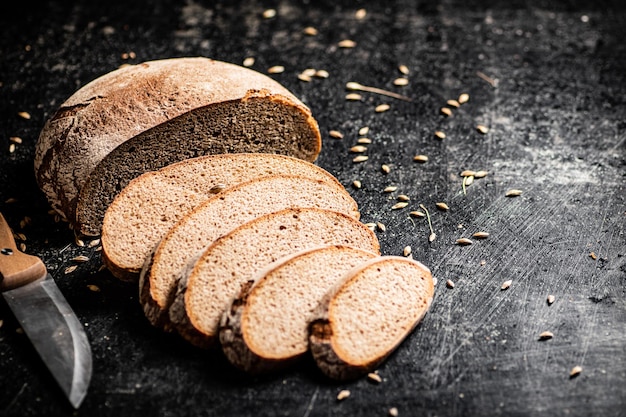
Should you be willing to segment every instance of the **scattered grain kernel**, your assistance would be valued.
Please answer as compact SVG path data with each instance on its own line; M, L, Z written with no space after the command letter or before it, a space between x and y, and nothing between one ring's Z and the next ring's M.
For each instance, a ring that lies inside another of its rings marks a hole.
M446 138L446 134L442 131L435 131L434 134L437 138L441 139L445 139Z
M100 288L96 285L91 284L87 285L87 287L90 291L95 292L100 292Z
M393 82L394 85L399 86L405 86L409 84L409 80L407 78L399 77L401 78L396 78Z
M298 74L297 78L302 81L307 82L311 82L312 80L311 76L307 75L303 73L299 73L301 74Z
M588 255L594 260L598 259L597 258L597 254L596 256L595 252L592 252Z
M381 104L375 107L375 112L380 113L388 111L390 108L391 107L387 104Z
M94 239L89 242L88 247L94 247L100 244L101 240L99 239Z
M358 144L371 144L372 142L371 138L363 137L361 139L360 137L357 141Z
M555 300L555 296L553 295L548 295L547 297L547 301L548 305L552 305L553 304Z
M277 14L275 9L266 9L263 13L263 17L267 19L269 19L275 17L276 15Z
M576 366L572 368L569 375L570 375L570 378L573 378L579 375L582 371L582 367L580 366Z
M509 189L505 194L506 197L511 197L520 196L522 193L522 191L517 189Z
M26 250L26 244L22 242L22 243L19 244L19 247L20 251L25 252Z
M463 181L464 181L465 186L470 186L474 181L474 176L466 176L468 177L464 177Z
M353 48L356 46L356 42L353 42L355 41L348 39L346 39L339 42L338 45L341 48Z
M315 77L322 78L328 78L329 76L329 75L328 71L324 70L317 70L314 75Z
M412 253L412 249L411 246L406 246L403 250L403 254L405 257L410 255Z
M413 157L413 159L414 161L423 163L428 161L428 156L421 154Z
M329 132L329 136L330 136L337 139L343 139L344 135L340 132L336 130L330 130Z
M312 27L309 26L309 27L304 28L303 31L304 34L310 36L315 36L318 34L318 30L316 28Z
M72 259L73 262L82 263L89 261L89 259L88 257L83 255L80 255L73 258Z
M459 96L458 101L460 104L464 104L468 102L470 97L469 94L465 93L463 93Z
M508 280L504 282L503 283L501 286L501 290L505 290L509 288L511 286L512 282L512 280Z
M449 278L446 282L446 286L449 288L453 288L455 287L455 283L450 279Z
M337 398L337 400L341 401L349 397L350 395L350 391L348 390L342 390L338 393Z
M486 134L489 130L489 128L483 125L477 125L476 128L478 132L482 134Z
M383 191L384 192L388 193L396 191L399 188L396 186L388 186L384 188Z
M430 234L428 240L430 241L428 242L433 242L436 238L436 234L434 232Z
M448 117L450 117L452 116L452 112L449 108L445 107L442 107L440 110L441 113Z
M474 237L478 239L485 239L489 237L489 233L487 232L477 232L473 234L473 238Z
M367 13L366 9L360 8L362 9L358 9L355 13L355 17L357 20L361 20L365 18L367 14Z
M456 240L456 244L458 245L465 246L470 245L473 243L472 240L471 240L467 238L460 238Z
M361 145L357 145L350 148L350 152L355 153L361 153L367 151L367 147Z
M474 176L476 179L483 178L488 175L488 172L483 170L482 170L475 172Z
M356 181L352 181L354 182L352 183L355 188L359 189L363 186L362 185L361 181L357 180L354 180Z
M426 215L426 214L420 211L411 211L409 214L414 217L422 218L427 216Z
M307 68L300 73L310 77L314 76L317 70L313 68Z
M372 381L377 383L381 383L382 382L382 378L376 373L372 372L367 375L368 379Z
M354 163L358 163L363 162L368 160L368 156L364 155L360 155L352 159Z
M403 194L399 195L398 195L397 199L400 201L404 201L406 202L410 201L410 199L407 195Z
M446 102L449 106L457 108L460 107L460 103L456 100L452 99L451 100L447 100L447 102Z
M270 67L268 70L267 70L269 74L276 74L283 73L285 70L284 66L278 65Z
M399 68L400 73L405 74L403 75L408 75L409 73L409 68L405 65L399 65L398 70Z
M362 136L367 135L369 132L369 127L367 126L363 126L365 127L360 128L358 132L359 135Z
M360 94L356 93L350 93L345 96L345 98L346 100L351 101L359 101L363 98L362 97Z
M4 203L8 204L12 204L17 202L18 200L19 199L12 197L10 197L4 201L6 202Z
M399 202L395 204L390 208L393 210L401 209L406 207L408 206L408 202Z
M481 260L479 264L481 266L485 266L486 264L486 260Z
M243 61L243 66L245 67L249 67L253 66L255 62L255 58L253 57L246 57Z
M460 173L461 178L462 177L475 176L475 172L472 170L465 170Z
M19 112L18 111L18 116L24 119L29 120L31 117L30 113L23 111Z
M18 144L22 144L22 138L18 137L10 137L9 140L14 143Z
M398 409L395 407L391 407L388 412L390 417L397 417L399 414Z
M444 211L445 211L449 210L449 206L446 203L442 202L438 202L437 204L436 202L436 207L441 210Z
M65 274L69 274L73 272L77 269L77 265L73 265L66 268L65 268L64 272Z
M381 167L381 171L386 174L388 174L390 171L390 167L386 164L382 164Z
M549 331L543 331L539 336L539 340L547 340L553 338L553 333Z
M383 223L379 222L378 223L377 221L376 226L380 231L384 232L386 231L386 227Z
M216 184L209 189L209 194L217 194L225 190L228 187L224 184L219 183L217 184Z
M9 153L14 153L16 149L16 147L15 143L11 143L9 146Z

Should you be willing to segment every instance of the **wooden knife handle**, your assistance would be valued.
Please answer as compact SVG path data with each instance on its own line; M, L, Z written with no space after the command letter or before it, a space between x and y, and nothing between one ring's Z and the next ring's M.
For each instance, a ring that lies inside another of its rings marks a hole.
M25 254L17 249L13 234L4 217L0 214L0 291L5 291L22 286L45 276L47 272L45 265L40 258L30 255Z

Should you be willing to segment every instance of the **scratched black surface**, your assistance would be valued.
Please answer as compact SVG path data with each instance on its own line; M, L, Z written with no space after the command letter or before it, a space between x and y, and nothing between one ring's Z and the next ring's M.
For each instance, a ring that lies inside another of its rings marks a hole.
M86 328L92 345L95 372L85 402L77 412L71 409L4 304L0 302L0 416L136 416L236 415L317 416L386 415L392 406L402 415L445 416L541 415L626 416L626 204L626 5L620 1L443 1L331 2L259 1L211 2L191 1L113 2L24 1L2 6L0 34L0 210L16 230L26 235L26 251L41 256ZM80 86L122 64L169 57L199 55L240 64L248 55L257 58L253 68L264 73L272 65L284 65L285 73L273 75L311 107L323 133L323 150L317 163L335 174L360 203L363 222L383 222L388 230L378 233L384 254L399 254L410 244L415 258L429 266L438 280L434 305L420 326L380 368L381 385L364 380L335 384L323 378L309 361L283 373L253 379L234 370L219 353L205 353L150 327L142 314L133 285L120 283L100 268L100 256L94 248L75 246L72 232L48 213L49 207L33 181L32 166L34 144L46 118ZM347 102L345 85L349 80L388 89L413 97L409 103L365 92L361 102ZM354 165L350 151L362 126L370 126L369 161ZM429 245L427 221L407 216L420 203L429 209L437 239ZM447 119L438 108L464 91L471 99ZM307 67L328 70L330 78L301 82L296 75ZM460 172L465 169L490 171L462 192ZM490 232L490 238L461 248L454 241L478 231ZM393 86L400 63L410 67L408 87ZM412 197L408 209L394 211L390 208L400 192ZM79 253L92 259L70 274L63 273ZM343 38L358 43L352 50L336 47ZM349 389L352 395L341 403L335 399L340 389ZM319 34L310 38L301 32L306 25L318 28ZM524 190L518 198L503 196L510 187ZM411 159L417 154L429 155L429 162L420 165ZM436 210L435 203L444 200L451 208L446 213ZM375 106L386 102L392 107L386 113L375 113ZM331 128L345 133L341 141L328 136ZM11 154L9 137L24 139ZM275 7L276 17L264 20L262 11ZM539 333L552 330L552 340L538 341ZM583 372L572 380L568 374L576 364ZM475 131L477 123L491 128L484 136ZM359 7L368 10L364 20L354 18ZM381 191L387 185L399 186L391 196ZM444 141L433 137L435 129L447 132ZM21 110L31 113L30 121L17 116ZM513 280L509 290L499 290L505 280ZM557 298L551 307L545 302L548 293ZM382 174L380 164L389 164L391 172ZM358 178L363 189L350 186ZM19 226L26 215L33 222ZM446 288L448 278L457 286Z

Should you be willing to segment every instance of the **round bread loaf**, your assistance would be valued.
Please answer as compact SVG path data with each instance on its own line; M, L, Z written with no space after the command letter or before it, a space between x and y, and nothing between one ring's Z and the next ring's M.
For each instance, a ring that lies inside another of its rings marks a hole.
M241 152L259 152L283 154L314 162L320 152L321 142L318 126L309 109L290 92L270 77L241 66L200 57L190 57L150 61L137 65L125 66L102 76L85 85L68 98L45 124L37 141L34 167L37 182L54 209L72 224L77 233L91 236L100 234L98 221L114 197L134 178L147 171L154 170L175 162L202 155Z

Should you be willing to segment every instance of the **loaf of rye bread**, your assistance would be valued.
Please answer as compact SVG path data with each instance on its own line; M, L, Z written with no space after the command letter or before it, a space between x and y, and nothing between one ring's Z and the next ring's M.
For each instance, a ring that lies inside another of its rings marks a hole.
M67 99L45 124L37 141L34 166L37 183L47 197L53 208L72 224L76 233L91 236L99 235L104 212L116 195L134 178L147 171L154 170L175 162L201 155L240 152L258 152L284 154L314 162L320 151L321 143L319 128L309 109L289 91L270 77L245 67L201 57L186 57L157 60L121 67L86 84Z
M179 333L192 344L203 347L208 347L217 343L219 322L223 313L233 298L242 291L242 287L251 285L254 273L282 257L310 248L326 245L345 245L379 254L381 250L376 235L368 228L353 217L331 210L315 208L295 208L267 214L243 224L215 241L196 259L191 260L179 281L175 299L169 310L171 322Z
M328 183L330 187L343 190L343 186L330 173L314 164L297 158L280 155L258 153L232 153L193 158L170 165L159 170L145 173L131 181L115 198L106 210L102 230L103 260L108 269L119 279L134 281L138 279L144 262L170 228L196 206L213 196L215 192L252 179L275 175L298 175Z
M323 297L313 316L310 326L309 347L315 361L322 372L333 379L344 380L358 377L371 372L394 351L412 331L429 309L434 295L434 285L430 270L420 263L411 259L393 256L383 256L366 261L347 272L342 280Z
M147 318L154 325L169 331L168 311L175 294L177 280L190 260L215 240L240 225L260 216L287 208L312 207L324 208L344 213L358 220L359 216L357 204L347 191L338 183L305 177L300 175L277 175L257 178L226 189L198 206L173 225L157 246L154 252L148 257L140 276L140 300Z
M308 352L308 327L309 321L323 296L352 268L379 255L368 251L347 246L335 245L305 250L280 259L261 270L253 276L253 284L242 291L226 310L221 319L219 337L224 354L233 365L249 373L259 373L281 369L301 358Z

